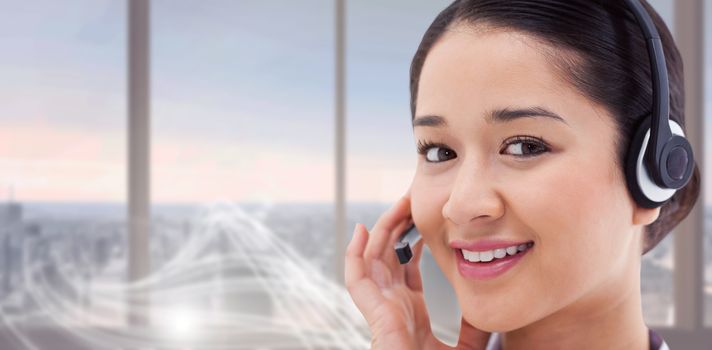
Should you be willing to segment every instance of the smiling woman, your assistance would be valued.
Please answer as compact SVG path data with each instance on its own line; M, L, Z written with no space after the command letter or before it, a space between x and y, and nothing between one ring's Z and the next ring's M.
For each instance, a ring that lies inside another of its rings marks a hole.
M455 1L438 16L426 32L411 65L411 106L413 130L420 155L409 192L368 231L358 224L347 254L346 282L353 299L371 325L374 348L439 348L443 346L431 334L417 263L402 267L392 260L395 253L386 249L412 220L454 290L463 314L459 348L477 349L590 348L621 349L663 349L668 346L644 324L640 286L641 256L651 250L690 212L699 194L699 171L695 165L687 170L692 179L657 206L640 200L625 168L636 141L636 130L650 122L656 92L644 36L636 17L623 1L468 1ZM642 1L659 32L669 75L670 126L676 134L684 132L684 87L680 55L667 28L655 11ZM423 246L416 245L414 254L416 262Z

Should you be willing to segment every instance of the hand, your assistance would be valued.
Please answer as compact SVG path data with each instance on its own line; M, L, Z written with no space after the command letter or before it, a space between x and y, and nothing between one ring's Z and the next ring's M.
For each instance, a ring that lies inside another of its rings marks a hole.
M347 248L345 260L345 282L352 299L367 321L372 334L372 349L453 349L440 341L433 335L424 299L419 265L424 243L422 238L413 249L413 259L407 264L403 265L399 263L393 247L398 237L412 222L410 207L410 195L406 194L392 207L380 217L370 232L361 224L356 225L353 237ZM477 329L462 319L459 341L455 349L484 350L488 341L490 333Z

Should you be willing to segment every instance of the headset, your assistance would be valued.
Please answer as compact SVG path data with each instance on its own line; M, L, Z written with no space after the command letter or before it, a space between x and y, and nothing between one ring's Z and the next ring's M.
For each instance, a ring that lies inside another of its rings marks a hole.
M680 125L669 118L670 106L668 73L661 39L652 19L639 0L624 0L628 7L633 13L644 34L651 68L653 100L652 113L643 117L637 127L625 159L625 175L628 188L637 204L645 208L656 208L661 206L675 194L676 190L686 185L691 178L695 163L692 149ZM409 262L412 256L411 248L420 238L415 225L411 225L400 237L395 247L401 265Z
M656 208L661 206L675 194L676 190L686 185L692 176L693 168L695 163L692 149L680 125L669 118L669 95L668 74L661 40L657 30L650 16L639 0L625 0L641 27L646 40L653 84L653 103L652 114L643 118L635 132L626 160L626 178L628 187L636 202L641 206L647 208Z

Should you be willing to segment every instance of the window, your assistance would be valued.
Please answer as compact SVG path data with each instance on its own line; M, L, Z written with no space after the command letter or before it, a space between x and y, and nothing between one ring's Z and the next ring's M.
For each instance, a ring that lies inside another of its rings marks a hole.
M277 319L281 302L296 304L292 297L282 300L272 282L289 285L296 277L284 275L289 268L272 269L269 262L298 267L291 254L296 253L325 276L334 275L334 108L333 103L334 65L334 10L332 1L212 1L154 0L152 4L152 67L152 206L151 259L158 289L165 297L151 300L154 320L171 324L179 312L191 329L205 326L200 317L207 312L213 320L250 315ZM180 292L181 288L205 289L203 293L187 295ZM161 275L163 268L183 271L175 277ZM185 275L195 276L189 280L182 280Z
M332 8L317 0L290 3L247 1L236 2L228 1L197 3L190 1L157 1L152 2L153 59L152 63L153 139L152 158L153 208L156 220L184 220L181 214L195 213L185 207L223 201L250 204L274 203L275 207L267 208L266 223L289 241L298 240L301 234L312 233L326 239L330 238L333 202L333 107L331 98L333 86L333 22ZM307 210L293 210L310 201L320 203ZM304 225L296 234L293 229L295 224ZM175 247L166 249L175 252Z
M0 41L3 47L0 71L3 102L0 106L0 318L0 335L6 328L47 326L104 325L121 320L112 309L102 309L106 305L100 297L94 298L88 291L100 284L122 283L125 278L126 255L125 242L126 107L125 10L123 1L91 0L52 1L39 0L24 2L4 2L0 17ZM99 311L103 318L81 317Z

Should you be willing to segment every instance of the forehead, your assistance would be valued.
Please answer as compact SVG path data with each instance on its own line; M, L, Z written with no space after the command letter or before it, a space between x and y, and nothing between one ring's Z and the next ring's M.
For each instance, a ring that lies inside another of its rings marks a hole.
M531 37L517 32L500 30L479 30L466 26L457 26L445 33L429 52L422 69L419 84L416 111L416 115L449 115L453 113L467 111L469 115L480 114L487 109L508 106L519 107L545 105L555 109L565 109L566 101L580 103L583 97L567 82L563 80L548 56L544 52L547 47Z

